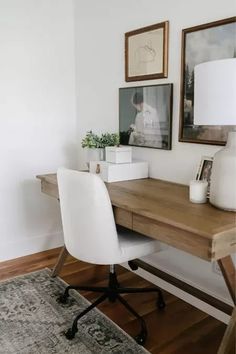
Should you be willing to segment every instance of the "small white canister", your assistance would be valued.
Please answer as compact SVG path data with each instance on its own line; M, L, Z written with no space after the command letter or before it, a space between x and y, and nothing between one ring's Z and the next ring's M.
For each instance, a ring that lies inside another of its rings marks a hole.
M206 203L207 199L207 194L208 182L204 180L192 180L191 182L190 180L189 191L189 198L192 203Z

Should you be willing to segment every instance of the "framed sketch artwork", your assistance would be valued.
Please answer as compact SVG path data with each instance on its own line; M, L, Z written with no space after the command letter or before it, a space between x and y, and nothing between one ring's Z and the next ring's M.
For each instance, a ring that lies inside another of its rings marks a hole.
M161 84L163 85L159 85L119 88L119 121L120 143L123 145L128 145L171 150L172 106L173 84Z
M125 81L133 81L155 79L167 77L168 55L168 21L149 26L125 33Z
M198 64L205 62L221 59L232 58L236 56L236 43L235 39L236 33L236 17L226 19L198 26L182 30L182 63L181 86L180 113L180 119L179 140L183 142L198 143L220 145L224 145L227 139L227 135L230 130L232 130L232 126L202 126L194 125L194 117L193 113L194 99L194 67Z

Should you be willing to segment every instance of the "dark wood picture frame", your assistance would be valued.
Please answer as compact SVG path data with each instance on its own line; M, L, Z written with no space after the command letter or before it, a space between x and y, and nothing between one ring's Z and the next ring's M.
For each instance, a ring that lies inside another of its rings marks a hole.
M182 142L217 145L225 145L228 131L232 130L232 126L198 126L194 125L193 116L194 92L193 86L194 84L194 78L193 63L196 65L201 63L201 62L226 58L230 57L226 50L222 58L222 53L214 55L209 55L210 47L204 46L203 42L208 43L205 39L210 30L212 34L216 30L215 36L226 28L222 26L231 25L226 27L231 30L231 26L236 26L236 17L233 17L185 29L182 32L182 46L181 69L180 105L179 136L179 141ZM196 43L197 34L199 37L199 44L202 51L197 58L194 55L190 56L190 51L193 46L193 37ZM193 58L191 65L189 67L189 63L186 59L187 53L189 58ZM222 46L223 51L223 41L218 40L217 46ZM233 58L236 54L236 48L232 54ZM213 38L214 41L219 38ZM221 57L217 57L217 55L221 55ZM204 47L205 53L203 50Z
M171 150L172 146L172 121L173 99L173 84L171 83L159 84L143 86L127 87L119 88L119 124L120 144L125 145L166 150ZM141 99L142 97L142 111L140 108ZM139 99L140 103L134 101Z
M161 23L152 25L135 30L125 33L125 82L154 79L165 78L168 76L168 48L169 26L169 22L167 21Z

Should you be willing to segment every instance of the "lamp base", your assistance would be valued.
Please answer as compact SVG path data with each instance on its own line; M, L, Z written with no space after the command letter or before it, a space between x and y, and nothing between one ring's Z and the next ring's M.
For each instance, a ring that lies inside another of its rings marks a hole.
M210 195L210 203L216 207L228 211L232 211L236 212L236 148L236 132L229 132L228 136L228 140L226 146L215 154L214 157L211 176Z
M236 212L236 209L232 209L223 207L221 205L213 204L210 200L210 204L216 208L222 210L230 212Z

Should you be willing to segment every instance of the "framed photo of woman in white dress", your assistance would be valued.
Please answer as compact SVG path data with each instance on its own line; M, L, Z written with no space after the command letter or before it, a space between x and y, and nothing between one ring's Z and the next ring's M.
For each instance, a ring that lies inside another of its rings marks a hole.
M172 113L172 106L173 84L164 84L162 85L158 85L120 88L119 93L119 120L120 142L123 145L128 145L146 147L170 150L171 148L171 135Z

